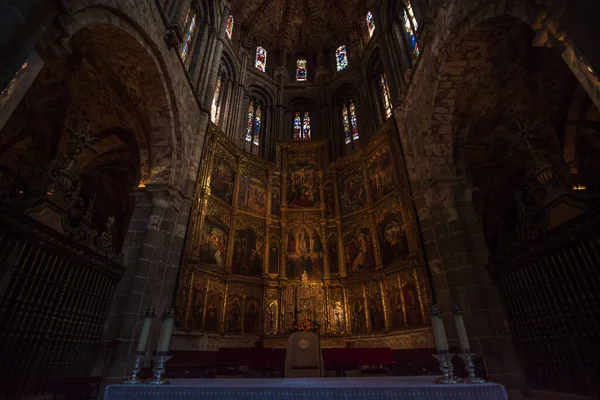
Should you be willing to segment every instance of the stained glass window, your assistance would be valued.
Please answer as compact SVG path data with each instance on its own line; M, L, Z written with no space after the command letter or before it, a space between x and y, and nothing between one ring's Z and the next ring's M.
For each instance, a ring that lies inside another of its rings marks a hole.
M255 67L263 72L267 71L266 70L266 65L267 53L265 49L259 46L256 51L256 56Z
M251 142L252 140L252 131L254 116L254 101L250 101L249 109L248 114L248 122L245 140L247 141L245 142Z
M385 74L382 74L380 78L380 84L382 93L382 97L386 118L389 118L392 114L392 107L390 98L391 98Z
M254 145L259 145L260 139L261 115L262 117L261 107L262 106L258 105L256 107L254 127L253 140Z
M220 97L221 81L221 76L219 76L215 90L211 107L211 122L216 123L217 118L219 114L219 101Z
M374 19L373 14L369 11L366 16L366 22L369 34L369 37L372 37L374 33L375 29L375 23Z
M296 80L299 81L306 81L307 79L307 61L304 59L298 59L297 62L297 67Z
M303 135L302 139L305 140L310 140L311 138L311 134L310 117L309 112L305 112L304 115L302 129L303 127Z
M187 28L187 32L185 38L183 47L181 53L181 57L183 61L185 61L191 47L195 29L196 25L195 21L196 17L195 13L191 10L189 10L186 16L186 20L185 25Z
M418 28L418 24L411 6L410 1L407 0L405 3L405 7L403 13L404 25L408 40L413 62L418 58L419 54L419 49L415 32Z
M226 26L226 32L229 39L233 38L232 37L233 30L234 24L234 19L232 15L229 15L228 20Z
M350 143L352 139L351 135L351 131L349 118L348 109L346 105L347 104L344 104L342 109L342 113L344 132L345 144L349 144Z
M302 127L301 116L300 112L296 112L295 114L294 121L294 140L301 140L302 138Z
M352 134L353 140L359 140L358 124L356 115L354 102L350 99L349 105L350 117L350 121L352 129Z
M347 67L348 63L347 53L345 45L341 45L343 46L338 47L336 51L336 53L337 71L341 71Z

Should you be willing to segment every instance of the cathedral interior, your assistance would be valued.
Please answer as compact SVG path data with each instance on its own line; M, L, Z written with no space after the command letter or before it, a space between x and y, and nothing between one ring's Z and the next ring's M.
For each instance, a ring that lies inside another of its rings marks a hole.
M511 398L595 398L600 392L600 212L600 56L597 25L600 5L592 1L541 0L121 0L10 1L0 3L0 354L0 399L52 394L53 382L72 377L99 376L102 386L129 376L149 305L157 312L149 332L148 353L158 346L162 315L173 308L174 332L167 349L174 354L218 354L219 349L284 348L291 333L307 329L318 334L323 348L389 348L402 354L435 349L430 307L439 306L451 349L460 346L451 306L460 305L471 348L488 380L504 384Z

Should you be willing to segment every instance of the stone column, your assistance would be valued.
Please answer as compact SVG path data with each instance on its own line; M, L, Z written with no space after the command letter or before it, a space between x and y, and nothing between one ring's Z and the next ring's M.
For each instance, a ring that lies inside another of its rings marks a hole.
M210 58L210 68L206 71L207 75L206 88L202 86L200 87L198 92L200 95L201 103L205 107L210 107L212 100L212 98L218 77L219 68L221 60L222 51L226 34L225 28L230 14L230 8L226 5L223 10L220 22L216 28L214 35L215 46ZM205 95L202 97L202 92Z

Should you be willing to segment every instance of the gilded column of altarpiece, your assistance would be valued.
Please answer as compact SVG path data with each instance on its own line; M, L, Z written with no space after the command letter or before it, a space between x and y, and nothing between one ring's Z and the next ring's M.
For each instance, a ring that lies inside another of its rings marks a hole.
M325 141L279 142L275 163L270 163L239 149L215 126L211 126L203 154L177 294L178 329L185 332L211 332L232 335L279 335L291 332L297 320L308 319L319 324L321 335L371 334L422 326L427 323L426 313L429 290L406 176L392 126L388 124L363 148L342 159L330 163Z

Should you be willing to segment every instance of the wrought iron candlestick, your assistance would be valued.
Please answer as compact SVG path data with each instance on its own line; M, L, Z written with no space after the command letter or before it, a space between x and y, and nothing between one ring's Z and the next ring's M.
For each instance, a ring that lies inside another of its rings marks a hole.
M475 354L470 352L468 348L467 350L458 355L463 361L465 365L468 375L467 377L463 379L463 383L476 384L483 383L487 382L484 379L480 378L475 375L475 368L473 358Z
M136 351L134 357L132 372L131 376L121 381L121 384L141 384L145 382L138 377L140 372L142 368L143 361L145 357L145 352Z
M461 381L454 375L453 370L452 358L455 355L447 352L439 351L438 354L433 355L439 362L442 375L434 381L439 384L455 384Z
M168 360L172 358L172 356L169 356L167 352L161 352L151 359L154 361L153 377L144 383L154 385L159 385L170 384L170 381L164 377L166 370L165 364Z

